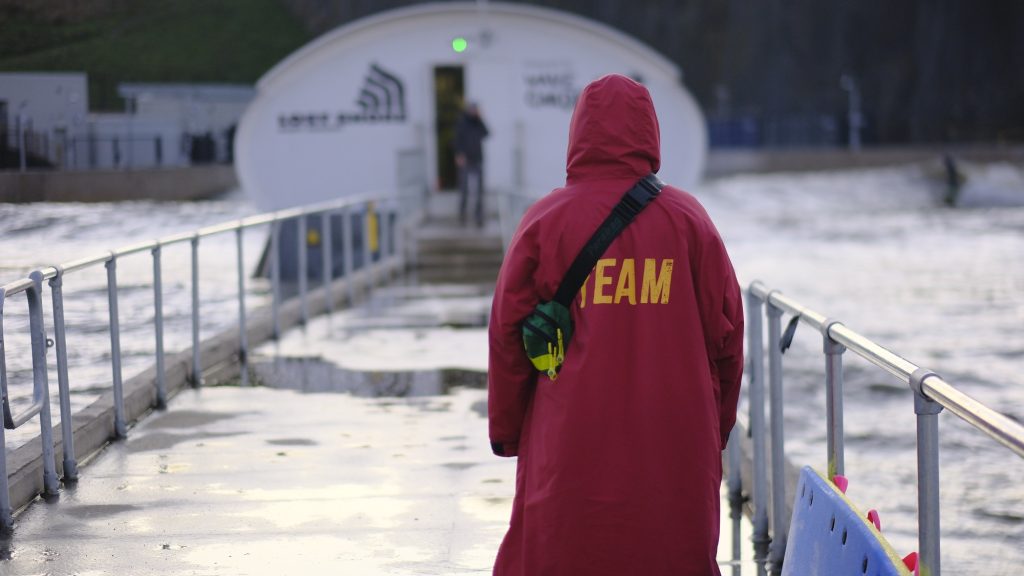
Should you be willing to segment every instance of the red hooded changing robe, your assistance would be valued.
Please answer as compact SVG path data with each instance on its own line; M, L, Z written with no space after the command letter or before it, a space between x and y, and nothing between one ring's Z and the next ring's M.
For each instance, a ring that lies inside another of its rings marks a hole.
M669 186L617 237L592 271L571 307L575 329L560 376L553 381L533 368L524 351L520 325L538 301L551 299L573 259L627 189L660 166L660 135L652 100L644 87L623 76L610 75L591 83L579 97L570 127L566 186L537 201L524 215L499 274L489 326L489 434L496 455L519 456L511 525L498 553L494 573L502 576L719 575L716 559L720 514L721 452L734 422L741 375L743 318L740 291L722 240L704 209L691 195Z

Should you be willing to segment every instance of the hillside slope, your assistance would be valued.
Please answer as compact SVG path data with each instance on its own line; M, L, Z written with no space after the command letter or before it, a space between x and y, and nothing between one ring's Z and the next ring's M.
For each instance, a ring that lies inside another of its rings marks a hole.
M94 110L122 110L123 104L116 91L119 82L202 82L251 84L278 61L313 37L279 0L33 0L0 0L0 71L84 71L88 73L90 107Z

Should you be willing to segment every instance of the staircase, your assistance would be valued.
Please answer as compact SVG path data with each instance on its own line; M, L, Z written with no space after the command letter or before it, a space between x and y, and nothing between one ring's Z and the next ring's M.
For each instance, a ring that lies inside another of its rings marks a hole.
M494 284L503 259L503 247L497 219L488 220L482 228L470 225L462 226L456 217L434 216L426 221L414 234L416 245L416 260L413 267L418 281L425 284Z

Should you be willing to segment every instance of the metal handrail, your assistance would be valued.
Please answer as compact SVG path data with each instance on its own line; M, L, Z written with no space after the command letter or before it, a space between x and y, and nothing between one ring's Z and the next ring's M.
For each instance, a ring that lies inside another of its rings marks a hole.
M201 238L301 217L335 211L348 207L364 204L375 201L374 196L362 195L335 201L313 204L305 207L288 209L261 214L202 228L192 232L177 233L149 241L141 242L98 254L77 259L60 265L64 273L74 272L94 265L107 262L114 258L153 250L157 247L162 247L191 241L196 238ZM8 296L23 292L32 286L32 280L28 278L21 278L0 286ZM42 280L49 280L57 275L57 266L41 268Z
M356 210L377 211L376 204L392 203L378 208L384 214L378 234L389 242L379 246L381 257L375 265L370 252L368 226L363 226L363 264L359 274L364 282L373 281L375 268L387 265L396 258L402 260L400 236L403 228L389 229L391 215L401 218L405 207L394 198L363 195L333 201L257 215L125 246L106 252L35 270L29 276L0 285L0 387L4 425L0 430L0 450L6 445L4 429L15 429L38 415L43 455L44 494L56 494L59 490L54 454L46 357L47 349L51 344L56 346L62 429L64 481L77 479L70 401L62 287L65 275L102 264L106 267L114 410L114 433L117 438L125 437L127 432L122 385L116 263L121 258L150 251L152 259L155 319L156 408L166 404L163 338L161 255L164 247L189 242L192 250L192 386L201 385L199 271L198 263L200 240L214 235L236 233L239 319L239 345L238 354L242 383L248 384L245 278L243 259L243 234L245 229L269 225L271 229L272 258L271 267L273 338L280 337L279 309L282 296L280 269L279 235L282 221L297 219L298 290L304 324L309 318L306 249L306 217L319 215L325 238L331 238L329 231L331 216L341 214L344 257L344 277L352 299L355 289L350 215ZM19 293L25 293L28 300L33 368L33 404L19 414L13 414L7 389L6 355L3 336L5 300ZM5 451L0 458L0 532L9 532L14 528ZM332 242L326 240L323 244L323 288L327 311L331 313L334 298L331 291L335 276L327 273L333 264ZM49 280L53 302L54 341L47 339L43 320L42 283Z
M936 374L905 359L833 319L808 308L755 280L747 289L748 351L751 360L750 381L750 421L753 439L755 488L769 483L765 452L764 399L764 351L762 341L762 315L768 315L770 378L771 495L756 489L753 494L755 555L763 575L766 561L774 574L780 572L788 533L788 520L782 516L787 503L783 478L784 456L782 416L781 317L783 313L791 314L795 320L821 331L826 359L826 409L828 478L844 474L843 395L842 353L847 349L907 383L914 395L917 418L918 508L920 574L940 575L939 471L938 464L938 415L945 407L963 420L1010 449L1019 456L1024 457L1024 427L959 390ZM767 509L770 502L772 510L772 539L768 532Z
M909 382L911 378L921 367L892 352L842 324L835 321L829 322L827 318L798 304L777 291L769 291L762 283L754 281L749 290L785 312L800 316L800 321L819 330L824 330L827 324L829 337L875 365L881 367L900 379ZM965 421L1011 449L1020 456L1024 458L1024 427L1000 413L963 393L934 373L922 382L924 394L930 399L939 403Z

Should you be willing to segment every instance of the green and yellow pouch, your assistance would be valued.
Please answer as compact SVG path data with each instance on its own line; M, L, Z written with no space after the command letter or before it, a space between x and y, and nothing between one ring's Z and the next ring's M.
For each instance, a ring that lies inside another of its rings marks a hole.
M528 357L536 369L547 374L551 380L555 380L565 360L566 351L573 334L573 325L569 307L598 260L618 234L652 201L658 196L664 184L652 173L637 181L633 187L625 193L617 204L583 247L568 269L552 300L538 304L530 315L524 320L522 330L524 346Z
M523 341L527 355L536 369L547 374L550 379L555 380L565 358L565 351L572 337L573 327L569 309L555 300L538 304L531 315L527 317L523 324Z

